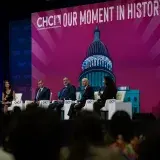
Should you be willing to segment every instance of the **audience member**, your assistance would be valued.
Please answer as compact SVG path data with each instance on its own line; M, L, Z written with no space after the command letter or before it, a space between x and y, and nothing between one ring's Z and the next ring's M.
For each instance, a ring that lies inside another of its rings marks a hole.
M139 150L138 154L139 152L139 160L156 160L160 159L160 120L157 120L153 125L149 128L147 133L146 134L145 138L141 144L140 145Z
M0 160L13 160L13 156L5 151L3 148L3 114L0 109Z
M10 138L12 149L13 154L16 160L32 160L30 159L37 160L49 160L53 159L54 160L58 160L59 156L60 144L59 145L60 139L59 135L60 133L60 127L59 120L57 114L50 110L46 110L41 108L35 108L37 109L24 111L19 118L18 124L17 124L10 137Z
M37 103L31 103L26 106L26 111L31 111L37 109L38 105Z
M103 145L104 139L101 124L99 117L97 117L94 113L85 111L83 111L75 118L74 125L74 129L72 138L72 144L69 149L69 160L81 160L85 159L88 155L89 146L92 145L96 145L100 146Z
M82 110L81 109L85 106L86 100L90 99L94 99L94 92L93 88L89 85L89 82L87 78L83 78L82 80L82 84L84 87L84 91L82 95L82 97L80 101L77 102L79 103L73 103L70 108L68 114L68 116L71 118L69 119L73 119L78 112Z
M124 157L118 152L114 152L116 151L112 150L106 146L105 147L104 140L104 135L102 131L102 127L101 122L99 116L97 116L97 114L91 112L85 111L84 111L80 113L75 120L74 127L74 131L72 144L69 148L68 153L66 153L66 150L63 150L63 154L64 152L66 156L60 159L65 160L63 159L72 160L107 160L105 159L112 160L124 160Z
M15 106L13 111L9 114L9 120L10 118L8 125L8 126L5 131L4 133L3 140L3 146L5 151L10 152L11 152L11 148L9 139L10 135L10 134L17 124L18 123L18 119L21 113L21 111L20 107L16 106Z
M115 143L112 144L111 147L112 148L116 150L118 150L128 158L132 160L136 160L137 159L137 155L132 145L133 145L133 142L135 142L135 139L131 138L133 137L133 131L132 122L130 118L130 117L127 112L123 111L117 111L113 116L111 122L111 135L116 139Z

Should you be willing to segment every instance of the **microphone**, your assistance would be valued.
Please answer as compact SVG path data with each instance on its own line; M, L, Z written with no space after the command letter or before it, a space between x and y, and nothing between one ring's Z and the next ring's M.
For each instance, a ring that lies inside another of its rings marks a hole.
M100 85L99 92L98 90L99 95L101 95L102 87Z

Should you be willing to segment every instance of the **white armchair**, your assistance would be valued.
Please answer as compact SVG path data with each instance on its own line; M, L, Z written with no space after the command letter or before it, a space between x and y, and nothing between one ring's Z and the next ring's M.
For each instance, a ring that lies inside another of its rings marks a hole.
M15 93L15 101L21 101L22 99L22 93Z
M109 112L108 113L108 120L112 120L111 119L115 112L120 111L124 111L128 113L131 119L132 119L132 104L129 102L118 102L120 101L116 102L118 101L113 99L111 100L106 100L108 101L107 104L108 102L107 107L109 108L107 108Z
M25 109L24 108L22 98L22 93L15 93L15 100L13 100L10 107L8 107L8 111L13 111L13 110L15 106L20 107L21 110Z
M64 120L68 120L69 119L68 112L72 103L74 103L74 101L70 100L66 100L64 101L64 105L62 109L63 111L64 109Z
M39 103L39 107L46 108L48 108L50 104L50 100L41 100Z
M126 96L126 91L118 91L116 97L116 101L119 102L124 102L125 94Z
M132 119L132 106L131 102L124 102L124 98L125 98L126 91L118 91L117 93L117 97L116 99L112 99L106 100L105 105L101 110L101 111L106 112L108 111L108 119L111 119L113 115L116 111L120 111L121 110L127 112L130 116ZM82 109L86 110L93 111L93 105L95 101L95 100L87 100L84 108ZM96 100L100 98L97 95L99 94L96 92L94 93L95 97Z
M95 101L96 100L89 99L88 101L87 99L85 105L82 109L84 110L93 111L93 105Z
M34 103L34 101L28 100L26 100L24 106L26 110L27 105L33 103Z

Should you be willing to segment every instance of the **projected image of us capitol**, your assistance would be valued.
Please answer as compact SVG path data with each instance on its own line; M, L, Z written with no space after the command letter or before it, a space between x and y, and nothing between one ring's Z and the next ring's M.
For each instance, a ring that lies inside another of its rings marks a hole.
M90 45L88 49L86 54L86 58L83 60L82 67L82 71L79 77L79 81L80 83L83 78L88 78L92 87L94 87L94 90L99 90L100 87L104 86L103 82L103 78L104 76L108 76L115 80L115 77L112 71L112 62L109 55L108 50L105 45L100 39L100 31L98 27L96 27L94 33L94 39L92 43Z

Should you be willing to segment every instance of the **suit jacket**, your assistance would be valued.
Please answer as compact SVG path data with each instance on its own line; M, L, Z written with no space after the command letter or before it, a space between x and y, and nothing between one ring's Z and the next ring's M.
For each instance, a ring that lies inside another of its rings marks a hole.
M36 89L35 100L35 101L46 100L50 100L50 89L49 89L45 87L44 87L42 91L40 93L38 97L38 99L36 99L38 91L39 91L39 88Z
M68 100L76 100L76 87L70 84L68 84L67 87L63 88L60 92L58 98L61 100L65 100L63 99ZM64 90L65 88L65 92Z
M85 103L86 101L86 100L90 99L94 99L94 91L92 87L91 86L87 86L86 90L85 88L83 95L82 93L82 97L80 101L81 103Z
M101 100L104 104L105 103L107 99L114 99L112 98L116 99L117 90L116 86L114 87L108 87L106 86L104 90L103 94L100 95Z

